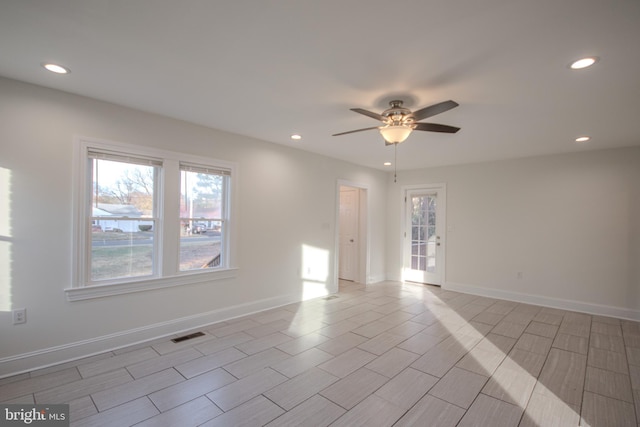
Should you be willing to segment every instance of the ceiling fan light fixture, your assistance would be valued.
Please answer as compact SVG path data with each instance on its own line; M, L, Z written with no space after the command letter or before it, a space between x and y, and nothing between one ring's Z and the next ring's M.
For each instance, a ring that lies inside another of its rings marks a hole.
M412 132L413 128L409 126L403 125L387 125L379 128L380 133L385 141L390 144L398 144L404 142Z

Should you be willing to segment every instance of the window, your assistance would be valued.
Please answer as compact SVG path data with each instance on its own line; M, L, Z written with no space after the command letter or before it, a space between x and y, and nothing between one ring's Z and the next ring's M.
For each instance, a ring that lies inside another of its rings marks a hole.
M181 164L180 169L181 182L180 207L180 225L181 229L180 250L180 270L185 271L219 267L223 261L222 244L226 234L225 230L226 192L229 175L228 171L207 169L199 166Z
M235 165L228 162L135 146L82 139L77 141L77 157L74 234L75 249L73 286L65 290L69 300L82 299L213 280L233 276L231 264L231 182Z

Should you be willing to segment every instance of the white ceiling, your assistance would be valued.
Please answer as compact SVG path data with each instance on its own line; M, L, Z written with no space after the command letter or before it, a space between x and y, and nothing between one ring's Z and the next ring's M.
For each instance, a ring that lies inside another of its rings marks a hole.
M576 151L640 145L640 1L636 0L321 0L245 0L223 1L191 0L1 0L0 5L0 75L294 147L380 169L384 161L393 161L393 147L386 147L376 130L332 138L334 133L378 125L376 121L348 110L355 107L381 112L392 98L401 98L413 110L452 98L461 106L425 121L462 127L456 135L416 131L398 149L398 169L407 169ZM576 72L567 68L570 61L588 55L600 56L599 64ZM73 71L64 77L44 71L41 62L58 62ZM588 144L577 145L573 140L584 133L593 137ZM292 133L302 133L302 141L289 140Z

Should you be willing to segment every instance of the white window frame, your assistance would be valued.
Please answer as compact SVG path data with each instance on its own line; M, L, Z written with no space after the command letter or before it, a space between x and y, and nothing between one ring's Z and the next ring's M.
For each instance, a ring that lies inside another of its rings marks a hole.
M233 214L233 209L238 178L238 167L236 163L153 148L77 136L74 141L73 200L73 234L72 285L64 290L68 301L75 301L190 284L210 282L235 277L238 269L234 266L236 257L234 239L236 235L236 227ZM133 156L158 160L163 163L159 175L159 192L156 204L158 209L157 218L158 233L154 243L157 252L155 261L159 264L154 268L156 275L109 280L102 283L90 283L89 278L90 268L88 264L91 241L86 224L91 213L87 212L88 200L92 186L88 161L90 151L110 152L122 156ZM222 264L214 269L179 271L180 232L179 210L180 188L180 165L185 163L200 165L207 168L224 170L230 173L225 201L225 232L222 249Z

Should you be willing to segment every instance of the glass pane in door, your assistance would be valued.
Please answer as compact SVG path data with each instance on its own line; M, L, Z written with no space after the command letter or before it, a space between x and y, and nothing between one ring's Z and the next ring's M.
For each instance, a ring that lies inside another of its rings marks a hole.
M421 195L419 196L412 196L411 239L411 269L430 272L435 272L436 262L436 195Z

